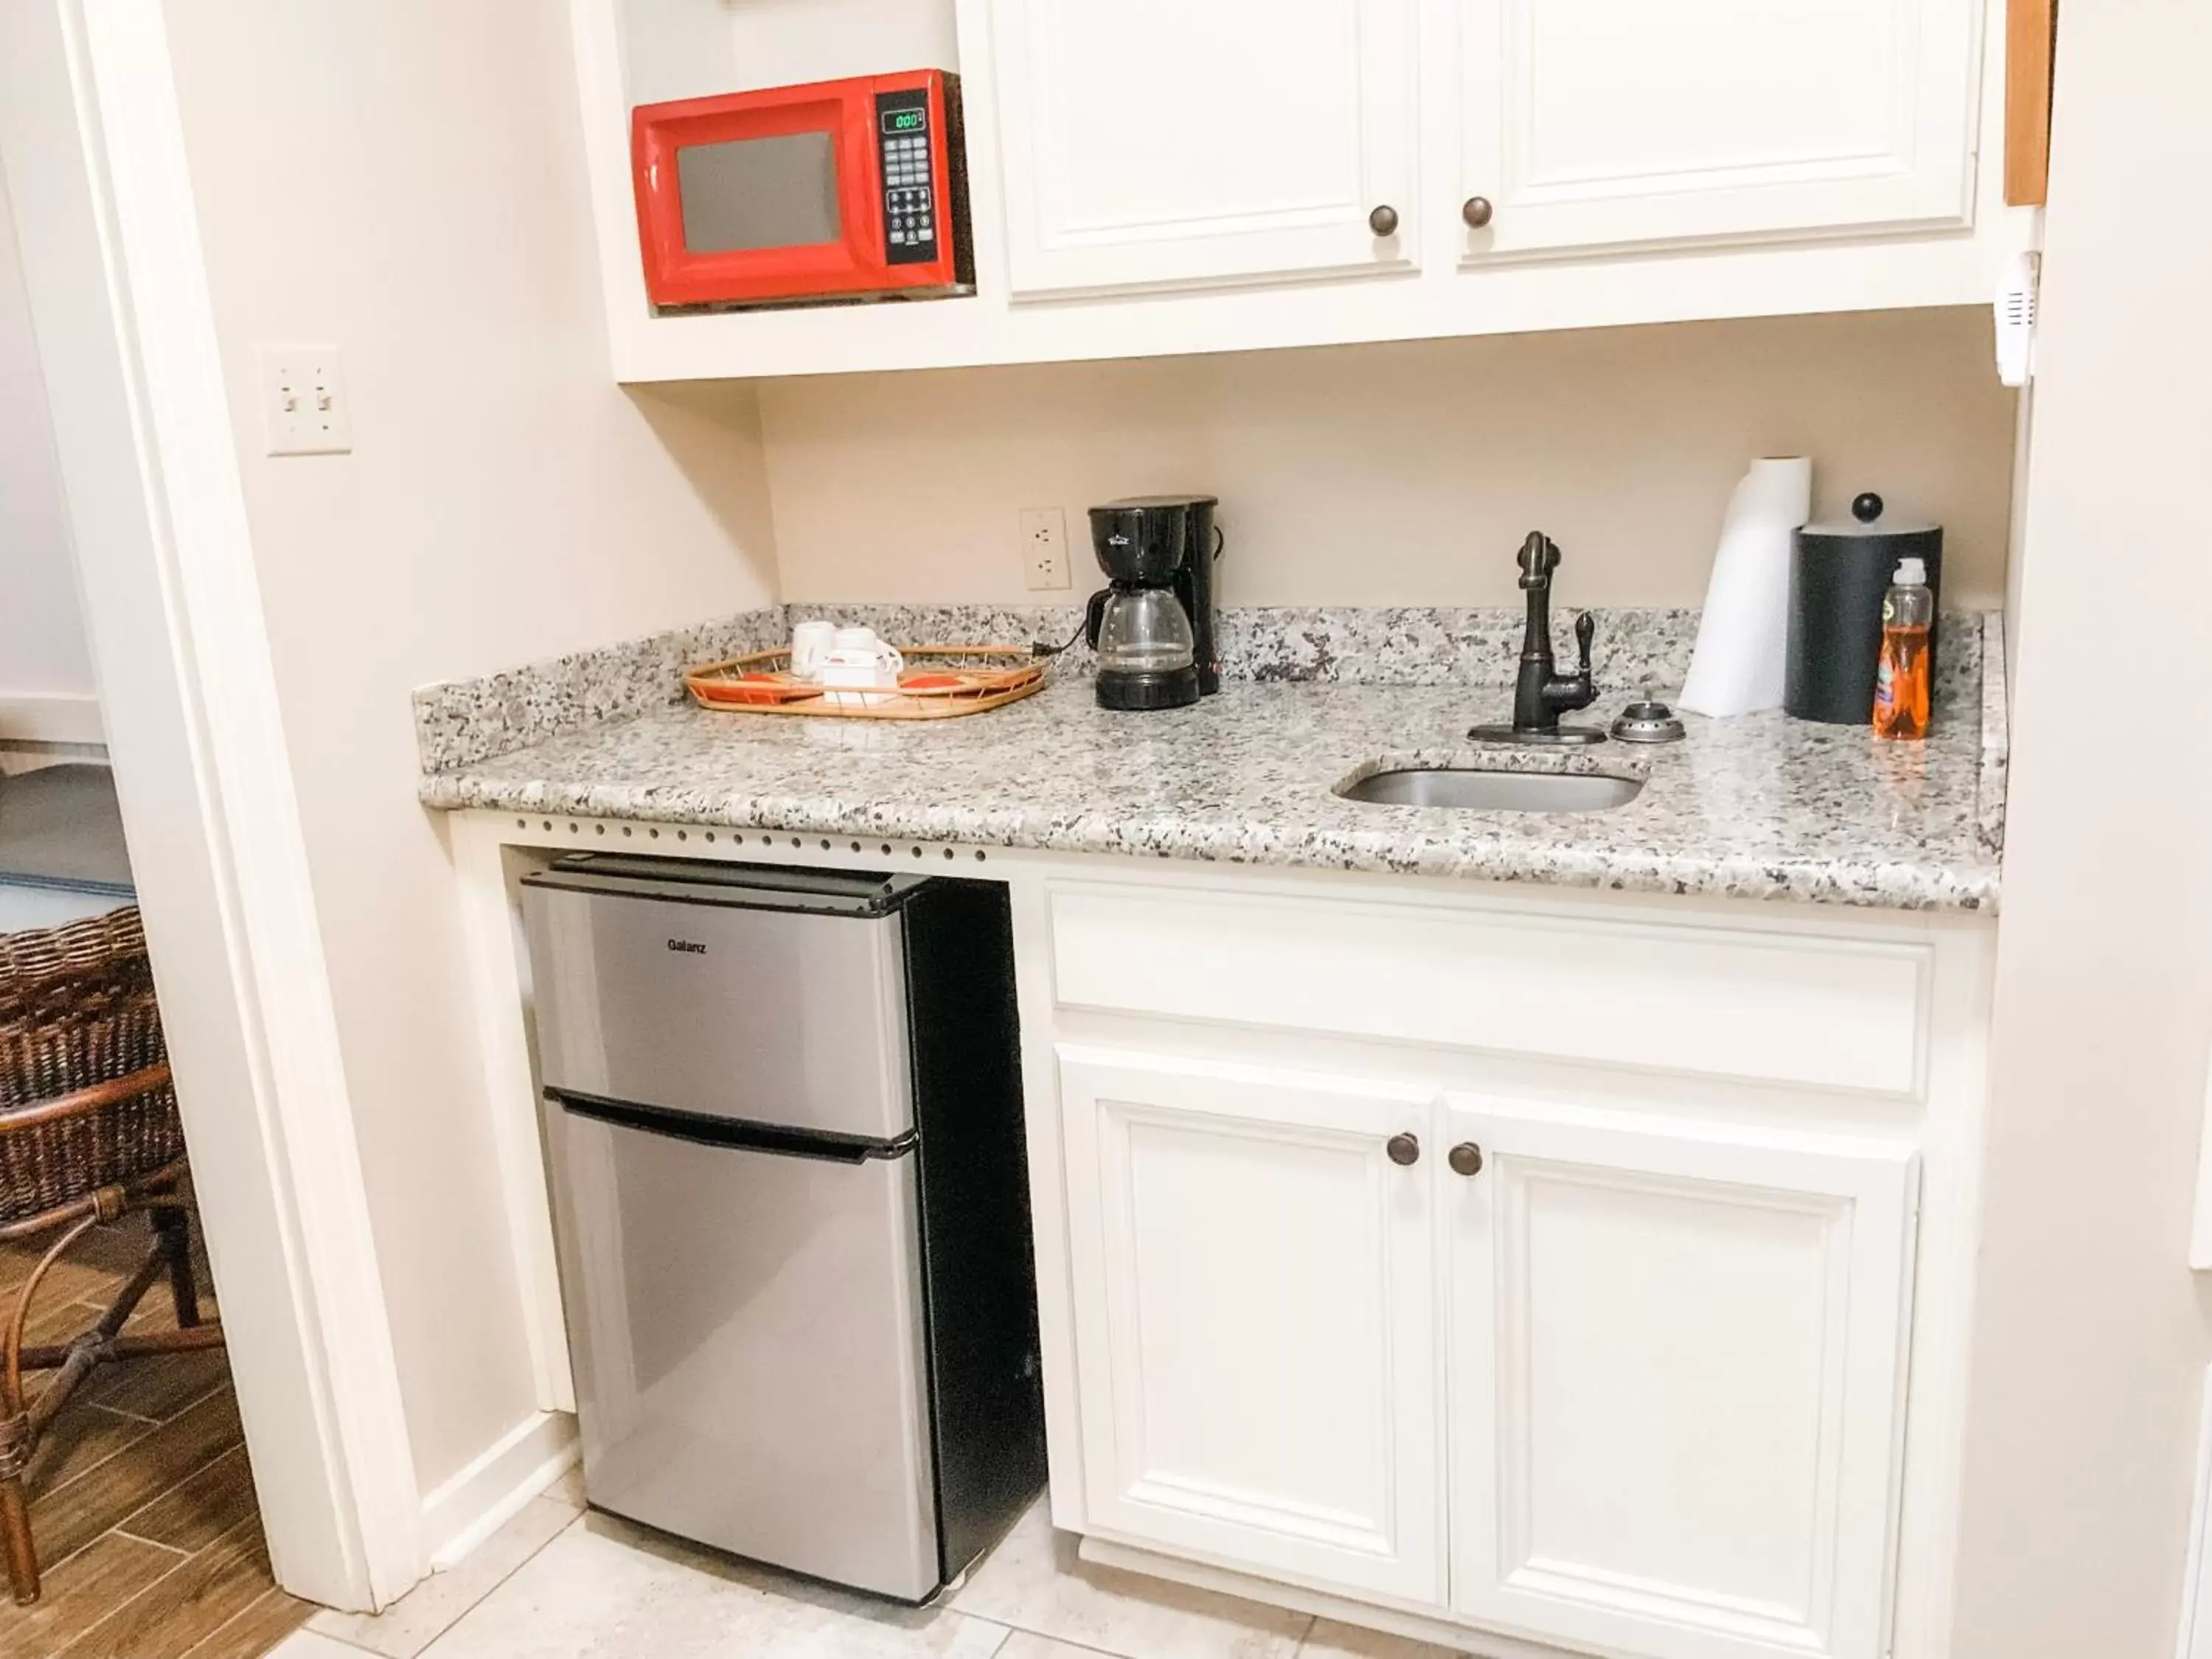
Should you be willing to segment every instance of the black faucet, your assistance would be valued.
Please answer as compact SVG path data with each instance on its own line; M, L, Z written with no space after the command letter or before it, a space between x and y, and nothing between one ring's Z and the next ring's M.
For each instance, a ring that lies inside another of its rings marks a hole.
M1545 744L1589 744L1604 741L1605 732L1594 727L1561 726L1559 714L1589 706L1598 696L1589 665L1595 620L1585 610L1574 624L1579 659L1575 673L1562 676L1557 671L1551 635L1549 611L1552 578L1562 558L1558 545L1540 532L1531 532L1518 553L1519 585L1527 595L1527 619L1516 680L1511 725L1484 725L1472 728L1468 735L1475 740Z

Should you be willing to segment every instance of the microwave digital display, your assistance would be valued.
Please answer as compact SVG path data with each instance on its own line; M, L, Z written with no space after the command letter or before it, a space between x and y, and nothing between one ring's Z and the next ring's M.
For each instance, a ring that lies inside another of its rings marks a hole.
M927 109L917 108L886 111L881 119L882 131L887 133L899 133L925 131L927 126Z

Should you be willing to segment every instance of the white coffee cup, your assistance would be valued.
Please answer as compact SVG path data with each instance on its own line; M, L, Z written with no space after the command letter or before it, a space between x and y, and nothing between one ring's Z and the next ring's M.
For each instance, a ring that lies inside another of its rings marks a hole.
M839 630L827 620L811 619L799 622L793 629L790 652L790 672L795 678L811 681L819 679L823 660L835 643Z
M840 641L823 657L818 676L821 684L854 693L895 689L905 665L900 652L874 637L872 629L840 630ZM871 699L859 695L838 695L833 690L830 702L843 704L864 704ZM846 634L866 634L866 643L843 643Z

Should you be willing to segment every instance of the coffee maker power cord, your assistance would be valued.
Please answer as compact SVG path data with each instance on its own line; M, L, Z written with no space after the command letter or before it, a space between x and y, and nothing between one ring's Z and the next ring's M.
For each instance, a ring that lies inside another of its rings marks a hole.
M1064 641L1056 645L1043 640L1033 640L1030 647L1032 658L1054 657L1066 652L1084 638L1087 629L1087 623L1079 623L1073 633Z

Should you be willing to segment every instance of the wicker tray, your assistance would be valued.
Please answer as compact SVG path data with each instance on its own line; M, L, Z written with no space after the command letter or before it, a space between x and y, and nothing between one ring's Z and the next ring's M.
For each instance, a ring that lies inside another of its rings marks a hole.
M968 646L899 647L908 665L897 689L826 688L796 679L788 672L789 651L780 648L685 669L685 685L700 707L721 712L851 719L938 720L986 712L1027 696L1042 688L1048 665L1025 647Z

